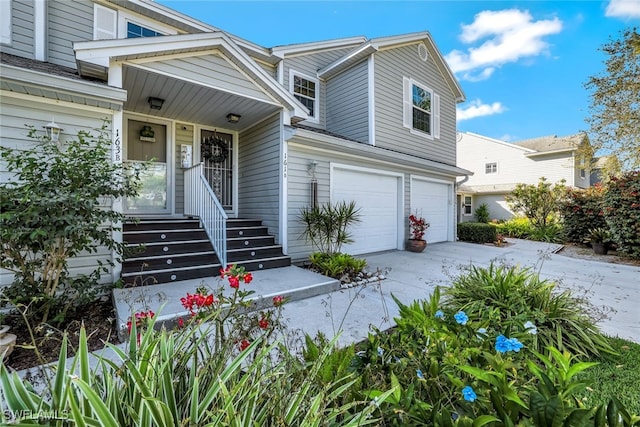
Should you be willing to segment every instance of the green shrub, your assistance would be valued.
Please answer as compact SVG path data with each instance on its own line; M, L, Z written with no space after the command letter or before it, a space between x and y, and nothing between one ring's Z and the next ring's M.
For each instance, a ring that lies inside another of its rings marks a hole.
M512 218L504 222L496 224L497 232L503 235L514 238L525 239L532 233L533 227L530 222L526 217L515 217L517 218Z
M99 247L105 247L122 257L125 246L113 238L124 215L111 209L104 209L118 198L134 196L140 183L139 174L144 168L129 173L125 166L111 162L111 140L107 123L95 131L96 135L84 130L78 132L77 137L55 143L39 135L34 127L30 127L29 137L37 141L34 148L22 150L0 147L0 156L13 178L0 184L0 240L2 244L1 267L14 273L14 282L4 290L3 297L19 308L29 306L26 315L39 322L61 323L68 311L92 300L100 289L96 287L101 274L110 271L100 260L90 275L71 277L68 267L69 259L81 254L96 253Z
M481 243L490 243L496 241L496 228L491 225L483 223L459 223L457 234L459 240L468 242Z
M489 222L490 216L488 206L486 203L482 203L474 212L474 215L476 222L481 223L487 223Z
M346 275L350 277L354 277L359 273L363 271L366 266L366 260L356 258L348 254L341 253L327 254L328 253L315 252L310 255L310 260L312 268L324 275L334 278L339 279Z
M562 243L564 240L564 230L562 224L552 222L545 225L532 228L528 236L529 240L544 242L555 243Z
M558 292L554 283L539 279L538 275L527 269L511 268L491 264L489 268L471 267L469 273L459 277L444 291L446 306L463 310L470 316L484 317L488 322L487 329L494 330L519 331L526 322L531 322L535 327L537 332L533 337L531 345L533 350L543 352L550 346L581 356L597 355L603 351L608 352L612 349L588 314L590 307L586 301L573 296L569 290Z
M617 251L627 255L635 259L640 259L640 171L635 171L626 173L620 177L612 177L609 184L609 188L604 197L604 215L612 235L612 240L616 243Z
M606 192L605 187L597 185L586 189L570 189L567 194L567 197L561 204L560 212L563 219L564 233L566 241L583 244L589 239L589 229L606 227L606 223L603 210L604 196Z
M550 222L556 222L561 202L566 194L567 189L563 180L553 185L541 176L537 185L517 184L514 190L508 195L505 198L510 207L513 212L520 213L527 217L535 228L546 226Z
M343 201L335 204L329 203L313 207L308 207L301 209L299 217L300 221L304 224L305 228L303 235L306 241L310 242L314 248L323 253L330 254L339 253L343 244L354 242L348 229L351 225L360 221L359 211L354 201L348 202Z

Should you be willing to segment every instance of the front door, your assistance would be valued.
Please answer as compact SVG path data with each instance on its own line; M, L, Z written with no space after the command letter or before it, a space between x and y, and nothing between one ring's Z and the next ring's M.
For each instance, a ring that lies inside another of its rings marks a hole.
M233 178L233 136L230 134L207 130L201 130L200 157L204 167L204 174L214 193L225 210L229 211L233 210L234 187Z
M140 169L147 162L147 168L141 174L141 187L137 197L125 199L125 212L132 214L165 214L170 212L170 195L168 181L169 177L168 138L167 125L159 123L141 120L127 119L126 124L126 140L125 161Z

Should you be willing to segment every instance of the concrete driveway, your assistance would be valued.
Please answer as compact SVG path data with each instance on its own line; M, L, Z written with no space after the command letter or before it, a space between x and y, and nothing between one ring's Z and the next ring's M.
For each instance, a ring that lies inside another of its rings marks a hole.
M400 251L367 255L366 258L370 269L388 269L387 278L378 285L353 288L292 302L286 306L285 315L290 326L312 334L319 330L329 336L342 329L341 343L356 342L365 338L371 326L383 329L393 326L393 317L398 315L397 307L390 295L394 294L402 303L428 298L437 284L445 286L451 283L451 277L458 275L462 266L488 266L492 261L532 268L539 272L541 277L556 282L561 289L570 289L576 295L585 296L607 316L597 323L606 335L623 337L640 343L640 267L605 263L567 257L555 253L561 246L550 244L513 239L507 247L497 247L458 242L430 244L422 254Z

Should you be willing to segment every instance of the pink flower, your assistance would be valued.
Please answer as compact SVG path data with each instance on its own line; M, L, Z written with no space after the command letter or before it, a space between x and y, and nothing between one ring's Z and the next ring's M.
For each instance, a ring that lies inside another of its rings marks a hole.
M280 296L276 296L274 297L273 298L273 303L275 307L278 307L285 303L284 298L285 297Z
M258 324L261 329L266 329L269 327L269 323L267 319L264 317L263 317L259 320Z
M252 281L253 277L252 278L252 273L246 273L243 278L244 283L248 284Z
M230 287L237 289L239 288L239 280L237 277L233 276L232 276L228 278L228 279Z

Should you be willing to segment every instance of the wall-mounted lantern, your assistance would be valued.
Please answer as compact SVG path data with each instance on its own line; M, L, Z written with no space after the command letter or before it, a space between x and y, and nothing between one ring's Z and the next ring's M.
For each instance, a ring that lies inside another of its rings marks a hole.
M50 141L54 142L58 142L59 140L60 134L62 130L55 122L53 118L52 117L52 121L46 125L44 127L46 131L47 137Z

